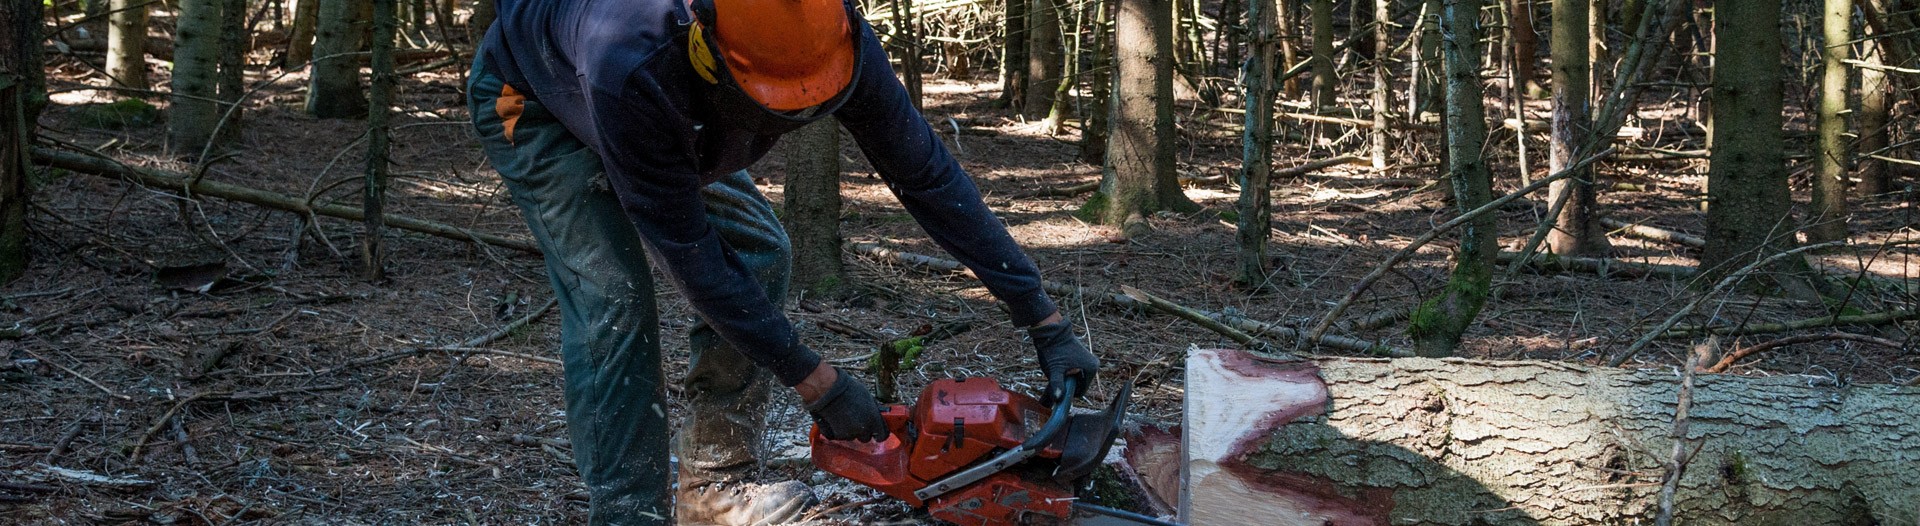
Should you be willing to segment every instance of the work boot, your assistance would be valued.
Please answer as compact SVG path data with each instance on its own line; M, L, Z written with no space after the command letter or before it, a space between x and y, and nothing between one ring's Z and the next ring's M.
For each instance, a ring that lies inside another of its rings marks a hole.
M805 484L797 481L785 481L771 484L740 482L700 483L694 487L682 486L678 492L675 506L678 524L685 525L741 526L769 526L799 521L805 510L816 502L815 496Z

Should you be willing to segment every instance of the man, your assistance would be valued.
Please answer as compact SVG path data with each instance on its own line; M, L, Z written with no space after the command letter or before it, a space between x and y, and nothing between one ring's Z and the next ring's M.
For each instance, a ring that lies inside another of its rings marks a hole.
M1037 270L982 201L976 189L909 101L869 25L843 0L624 0L498 0L498 17L476 57L468 92L477 133L540 244L561 309L566 405L576 464L590 490L592 524L663 524L675 513L683 523L774 524L795 519L813 498L801 483L755 484L747 480L755 466L769 375L797 391L827 438L884 439L887 431L868 389L800 344L782 311L789 265L789 245L775 215L743 169L765 154L781 134L828 115L843 123L900 201L939 245L972 268L1032 339L1048 384L1049 403L1079 396L1060 391L1068 375L1089 386L1099 366L1043 291ZM689 398L689 419L679 430L677 500L669 491L669 430L650 262L660 265L701 318L689 335L692 359L683 390Z

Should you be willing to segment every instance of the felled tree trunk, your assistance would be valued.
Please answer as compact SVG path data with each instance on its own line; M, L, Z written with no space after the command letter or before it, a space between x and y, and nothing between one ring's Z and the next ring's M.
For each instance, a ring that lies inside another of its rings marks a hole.
M1287 363L1267 361L1240 351L1194 349L1187 360L1183 509L1191 524L1358 525L1417 524L1626 524L1650 522L1674 444L1671 435L1680 382L1677 375L1556 363L1458 360L1328 358ZM1920 457L1920 388L1810 385L1805 377L1757 378L1703 374L1695 378L1685 449L1697 451L1679 481L1674 502L1676 524L1913 524L1920 512L1920 480L1910 474ZM1150 432L1129 439L1129 453L1170 455ZM1153 492L1174 500L1162 477L1143 469ZM1134 466L1155 462L1135 456Z

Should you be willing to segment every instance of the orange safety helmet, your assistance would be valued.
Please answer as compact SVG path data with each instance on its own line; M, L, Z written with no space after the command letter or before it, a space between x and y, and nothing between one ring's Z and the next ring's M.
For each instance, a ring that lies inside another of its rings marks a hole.
M728 81L764 109L785 112L808 109L833 101L852 83L856 73L858 55L855 43L853 10L844 0L689 0L698 21L691 49L697 72L710 83ZM714 55L724 58L725 72L719 72Z

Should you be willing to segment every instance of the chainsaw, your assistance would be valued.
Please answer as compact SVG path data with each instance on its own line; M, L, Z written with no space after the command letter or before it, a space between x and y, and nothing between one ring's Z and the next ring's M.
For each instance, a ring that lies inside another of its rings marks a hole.
M890 433L884 441L840 441L825 439L816 425L809 437L814 463L823 470L877 490L919 508L925 508L933 518L965 526L1003 526L1040 523L1079 526L1179 526L1173 523L1131 512L1078 502L1074 490L1102 463L1119 433L1132 386L1124 385L1104 412L1072 414L1066 401L1049 409L1031 396L1008 390L990 378L939 379L928 386L913 405L889 405L882 414ZM1069 378L1064 392L1074 392L1073 378Z

